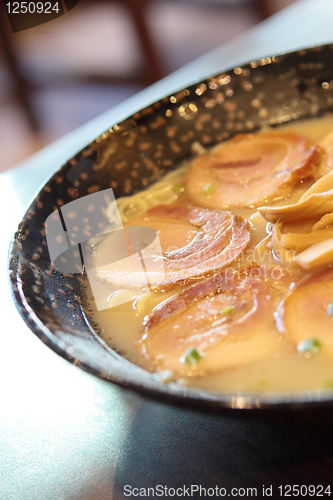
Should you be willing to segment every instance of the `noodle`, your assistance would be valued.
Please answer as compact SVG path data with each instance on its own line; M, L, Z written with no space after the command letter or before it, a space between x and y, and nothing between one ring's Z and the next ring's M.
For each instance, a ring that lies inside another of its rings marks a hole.
M156 183L148 187L148 188L133 195L119 198L108 206L107 211L107 215L110 220L114 220L117 209L118 209L123 223L127 222L134 218L139 216L149 209L160 204L170 204L174 202L178 199L179 194L176 193L174 189L178 182L181 181L188 167L187 165L169 173Z

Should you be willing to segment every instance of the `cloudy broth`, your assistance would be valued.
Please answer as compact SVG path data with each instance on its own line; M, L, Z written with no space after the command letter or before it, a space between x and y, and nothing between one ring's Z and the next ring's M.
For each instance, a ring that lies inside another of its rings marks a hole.
M297 391L333 387L333 362L320 354L308 358L296 351L295 345L288 337L278 332L273 316L267 334L275 338L276 346L274 353L259 361L234 368L225 369L217 373L197 377L193 376L180 379L179 383L208 390L231 391L253 391L257 392L270 391ZM149 369L149 365L141 353L138 343L143 334L143 318L158 304L179 291L179 287L172 290L147 292L142 297L108 309L94 312L94 321L99 327L99 334L108 345L130 361L143 368ZM280 266L286 268L266 244L269 231L267 223L255 209L247 208L231 209L232 213L248 220L250 224L251 241L249 246L236 261L228 267L235 269L252 264ZM326 116L321 118L301 121L279 127L280 130L292 130L314 141L319 140L333 129L333 116ZM275 203L282 205L295 203L313 182L298 185L290 196ZM297 269L295 279L296 283L308 273ZM89 303L93 308L94 302L92 298ZM107 294L107 284L101 284L105 289ZM98 245L95 252L99 252Z

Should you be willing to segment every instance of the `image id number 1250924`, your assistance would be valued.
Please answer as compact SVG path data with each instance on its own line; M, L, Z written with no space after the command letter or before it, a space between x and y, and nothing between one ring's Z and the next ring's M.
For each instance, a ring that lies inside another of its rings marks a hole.
M52 2L48 1L49 2L36 1L38 2L30 1L23 1L19 2L10 2L6 3L7 14L24 14L28 13L33 14L37 13L38 14L46 14L59 13L60 9L59 5L59 1Z
M35 1L31 0L13 1L4 0L9 22L13 33L29 29L54 20L60 17L73 8L80 0L52 0L41 0ZM64 5L66 5L66 10L64 9Z
M285 497L293 497L297 496L304 497L322 497L331 496L331 490L330 485L326 486L320 485L281 485L278 487L279 491L279 495Z

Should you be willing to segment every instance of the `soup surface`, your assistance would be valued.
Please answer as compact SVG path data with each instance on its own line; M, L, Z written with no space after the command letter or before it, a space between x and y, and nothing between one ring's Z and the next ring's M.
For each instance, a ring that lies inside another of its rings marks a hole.
M118 207L128 234L133 227L153 227L159 237L162 252L155 255L148 285L131 265L103 267L114 241L108 236L95 245L92 256L99 293L108 297L109 308L94 312L94 320L99 326L99 334L107 344L134 364L157 373L163 383L170 381L209 390L232 391L294 391L327 388L333 388L333 249L333 218L329 216L333 211L333 182L330 178L332 116L325 116L234 139L207 152L199 145L195 145L199 154L191 162L166 176L144 192L118 200ZM150 278L156 274L162 261L165 273L155 282ZM92 294L89 300L94 308Z

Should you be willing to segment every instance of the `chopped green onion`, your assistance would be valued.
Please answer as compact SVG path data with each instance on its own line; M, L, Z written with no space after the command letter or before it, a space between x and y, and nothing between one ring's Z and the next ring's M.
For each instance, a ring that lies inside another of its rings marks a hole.
M205 195L207 196L211 195L214 191L214 188L212 184L210 183L208 183L204 185L201 192Z
M325 388L333 388L333 378L329 379L325 382Z
M321 342L317 339L315 338L311 338L302 341L298 344L297 349L300 353L304 353L317 354L320 350L321 346Z
M232 312L233 312L234 308L234 307L230 305L225 307L221 310L222 315L223 314L228 314Z
M188 364L197 364L204 355L205 354L194 347L192 347L181 357L181 361L185 362Z
M183 193L185 191L185 187L183 185L179 184L178 184L174 186L173 191L174 193L178 195Z
M327 311L328 316L333 317L333 300L328 304L327 308L326 312Z
M265 379L261 379L260 381L259 379L259 386L262 387L267 387L268 383L269 382Z

